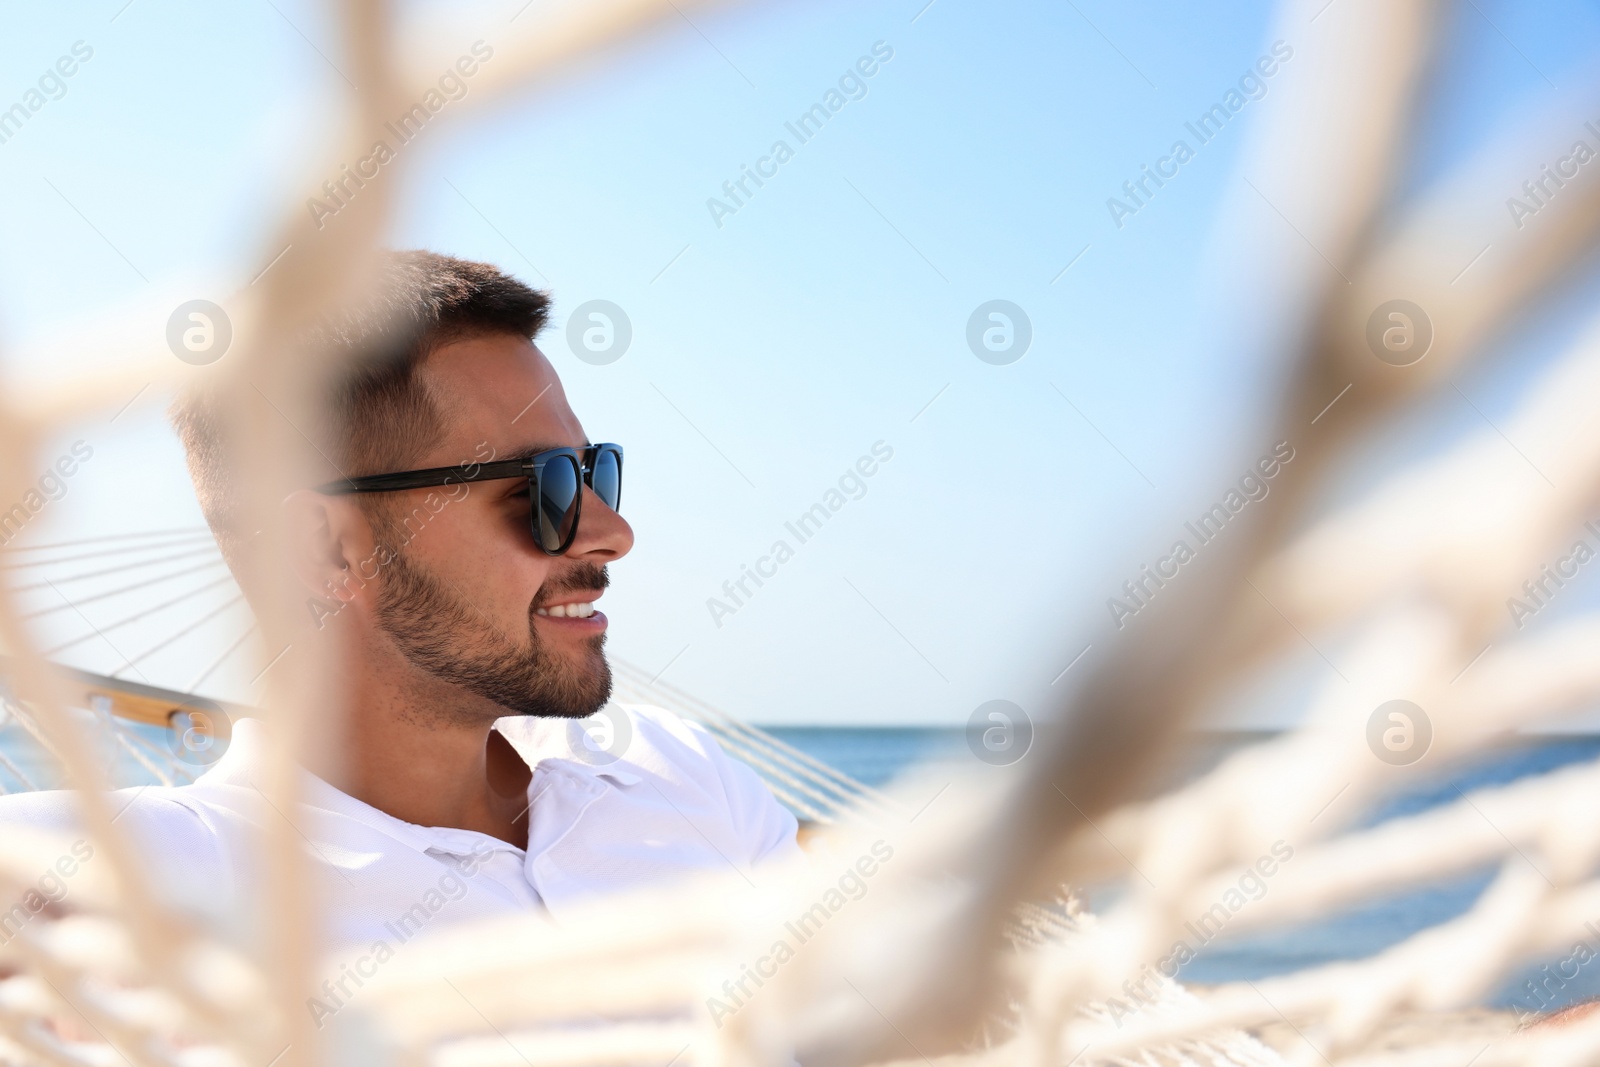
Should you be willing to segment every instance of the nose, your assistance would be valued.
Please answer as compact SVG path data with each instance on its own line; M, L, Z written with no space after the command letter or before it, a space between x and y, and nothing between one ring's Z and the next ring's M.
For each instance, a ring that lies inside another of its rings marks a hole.
M630 524L616 511L607 506L590 487L585 486L583 502L576 535L572 544L566 553L567 557L601 564L620 558L633 548L634 536Z

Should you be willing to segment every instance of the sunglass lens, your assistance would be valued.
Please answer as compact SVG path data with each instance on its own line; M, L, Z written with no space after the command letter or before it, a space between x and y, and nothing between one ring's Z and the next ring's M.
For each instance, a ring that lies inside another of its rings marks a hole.
M577 461L570 456L556 456L544 465L539 481L539 493L536 508L536 534L545 552L557 553L563 550L571 540L578 516L581 483Z
M610 449L601 449L595 457L592 475L592 487L596 494L607 507L614 511L620 511L621 457L617 451Z

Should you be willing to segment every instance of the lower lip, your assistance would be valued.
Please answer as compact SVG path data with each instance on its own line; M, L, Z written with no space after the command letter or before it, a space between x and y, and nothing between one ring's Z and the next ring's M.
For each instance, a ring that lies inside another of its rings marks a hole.
M560 630L580 634L597 634L605 631L607 624L607 617L601 612L597 610L588 618L544 615L533 615L536 622L556 627Z

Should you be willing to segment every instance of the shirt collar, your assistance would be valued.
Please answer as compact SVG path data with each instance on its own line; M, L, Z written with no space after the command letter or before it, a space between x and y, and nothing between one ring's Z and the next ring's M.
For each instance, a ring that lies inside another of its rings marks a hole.
M501 733L530 768L536 772L543 765L554 764L585 777L609 779L619 785L630 786L639 784L643 779L619 757L604 763L595 762L595 757L576 747L575 731L580 720L527 716L508 716L495 721L494 729Z
M582 774L607 778L623 785L638 785L643 779L619 759L608 763L599 763L575 750L572 731L575 720L524 716L510 716L496 720L492 728L501 733L531 770L537 770L540 764L557 761ZM266 744L265 723L253 717L243 717L234 722L228 749L199 779L212 784L256 784L254 771L260 764ZM335 788L309 772L302 772L306 778L328 789Z
M527 794L532 804L550 785L542 771L558 771L590 782L597 793L607 788L595 779L607 779L621 786L637 785L644 779L616 762L596 766L575 750L570 725L575 720L515 716L498 719L493 727L503 735L532 771ZM345 793L309 771L301 770L301 801L319 809L350 816L423 853L438 849L463 856L485 848L524 851L489 835L452 827L425 827L402 820ZM196 780L196 784L259 787L258 774L267 741L264 722L247 716L234 722L229 748L217 762Z

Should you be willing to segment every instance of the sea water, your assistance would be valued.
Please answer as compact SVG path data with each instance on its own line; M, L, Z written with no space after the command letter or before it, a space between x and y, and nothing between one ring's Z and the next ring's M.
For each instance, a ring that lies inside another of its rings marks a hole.
M1497 873L1492 866L1342 909L1312 922L1229 937L1225 932L1204 945L1178 976L1187 983L1203 985L1264 978L1338 961L1364 958L1469 909ZM1432 775L1420 774L1414 788L1386 798L1361 819L1366 826L1461 800L1461 795L1576 763L1600 759L1600 736L1564 736L1509 741L1473 762ZM870 785L884 785L903 769L918 761L955 763L971 759L959 729L784 727L768 731L795 747ZM1488 1005L1525 1012L1547 1010L1600 995L1600 935L1587 935L1581 949L1577 944L1521 971L1485 1001ZM1261 734L1205 734L1190 740L1185 777L1192 777L1243 746L1265 739ZM1594 929L1600 930L1599 914L1594 916Z

